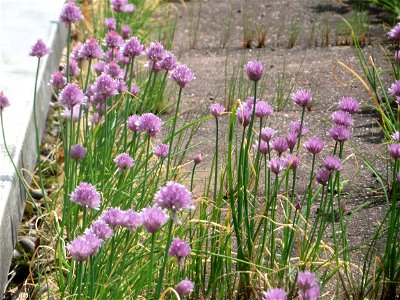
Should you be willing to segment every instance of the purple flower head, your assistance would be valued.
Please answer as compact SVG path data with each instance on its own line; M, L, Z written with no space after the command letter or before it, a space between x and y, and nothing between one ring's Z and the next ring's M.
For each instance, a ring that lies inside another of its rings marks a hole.
M122 49L122 54L125 56L133 58L133 57L140 56L142 53L144 49L144 47L139 41L136 37L133 37L128 40L125 43Z
M244 127L248 126L250 123L252 115L252 110L245 105L241 105L236 111L236 113L237 121Z
M286 138L278 138L274 140L271 143L270 147L278 153L278 156L281 156L281 154L288 150L288 146Z
M330 171L336 171L341 169L342 168L342 164L339 158L335 156L328 156L324 159L323 163L325 168Z
M66 24L67 25L71 25L69 24L74 23L82 19L83 17L80 9L76 6L74 2L67 2L63 7L61 11L60 18L60 20Z
M92 225L89 230L86 230L85 233L91 233L93 234L103 241L113 236L114 232L104 220L100 219L95 222Z
M162 44L158 42L152 42L146 51L146 54L149 60L155 62L160 61L164 58L165 52L164 48Z
M388 36L390 40L397 42L399 42L400 40L400 23L399 23L397 24L396 24L394 28L393 28L388 32Z
M105 65L105 67L104 72L109 75L113 78L115 79L121 77L122 75L122 71L117 63L116 63L112 61Z
M90 121L92 125L95 124L95 125L99 123L100 121L100 116L97 112L95 113L91 116Z
M268 143L262 140L261 141L259 146L258 141L255 142L254 148L258 151L259 148L260 153L264 154L264 155L268 154L269 150Z
M130 168L133 167L134 163L133 159L126 153L120 153L114 160L114 162L118 165L119 169L118 171L121 173Z
M329 181L330 173L328 169L322 168L323 169L319 169L316 174L315 179L318 183L322 185L327 185L325 184Z
M400 102L400 80L397 81L391 85L391 86L388 91L391 95L395 96L397 100L397 104L398 103Z
M135 97L139 94L140 88L138 86L134 85L131 87L130 93L131 93L133 97Z
M249 79L256 82L260 80L263 74L264 70L264 65L262 62L258 61L250 61L245 65L244 69Z
M0 112L2 112L2 110L10 105L10 103L8 99L4 94L3 91L0 91Z
M211 103L210 110L211 114L216 118L222 114L225 110L225 107L219 103L213 103L212 105Z
M354 98L350 97L344 97L340 100L339 105L339 109L343 111L347 112L351 114L356 112L360 109L360 105Z
M81 112L80 106L78 105L77 105L73 107L72 112L72 117L71 115L71 110L67 108L64 109L62 113L62 117L66 119L71 120L71 116L72 118L72 121L77 122L79 118L79 116Z
M150 137L155 137L158 132L160 132L163 123L162 122L160 118L151 113L145 113L140 117L139 130L140 132L144 132L148 133Z
M123 12L131 13L135 11L136 10L136 6L133 4L126 4L123 8Z
M308 152L309 152L315 155L316 154L320 153L323 150L324 146L324 142L317 137L316 136L312 136L306 141L304 145Z
M122 212L123 218L122 216L121 222L119 225L126 228L132 232L134 232L135 231L137 227L142 226L143 224L140 214L136 212L131 209Z
M159 144L158 146L154 148L153 152L158 158L163 159L167 157L169 152L169 146L165 144Z
M70 59L72 59L78 62L80 62L84 59L82 55L81 56L81 52L83 45L82 43L78 43L73 49L70 55Z
M287 136L285 137L287 144L288 148L292 150L295 146L297 142L298 136L298 134L294 132L289 132Z
M295 155L296 154L289 154L284 158L283 163L285 167L290 167L290 169L295 170L299 165L300 161L300 157Z
M128 0L112 0L111 2L111 6L114 11L117 12L134 12L135 10L135 6L132 4L128 4Z
M116 20L113 18L106 18L104 22L104 24L106 27L108 31L115 31L116 29Z
M52 50L46 46L42 40L43 39L38 39L36 43L32 46L31 50L29 53L30 56L35 56L39 58L40 58L52 52Z
M85 59L93 59L100 58L103 56L103 52L97 40L93 38L89 38L83 45L80 51L80 56Z
M286 300L287 298L287 293L282 289L276 288L274 288L267 291L268 292L263 292L261 300Z
M58 71L54 73L53 72L51 79L50 78L50 83L53 88L57 90L60 90L65 87L66 83L66 79L63 75L62 72Z
M138 115L133 115L128 118L127 123L128 128L133 132L139 132L139 127L141 122L140 121L141 117Z
M77 61L71 58L69 62L69 76L74 77L78 76L79 75L81 70L80 69L78 66L78 65ZM67 72L66 66L67 67L65 63L62 71L65 76Z
M400 144L398 143L394 143L389 146L389 153L391 157L395 159L399 159L400 157Z
M180 297L183 297L190 294L194 289L194 283L191 281L187 279L183 279L185 280L180 281L178 285L175 287L175 291L179 294Z
M299 272L298 276L297 283L299 290L299 298L303 300L317 300L319 297L319 293L320 293L318 284L314 274L308 271L304 271L306 272Z
M281 160L278 158L272 158L268 163L268 168L276 175L278 175L280 171L281 171L283 170L283 166Z
M273 112L273 109L271 105L270 105L265 101L259 101L256 103L255 112L255 116L261 118L270 116Z
M303 107L311 107L312 98L312 94L311 91L307 90L303 90L301 89L299 90L298 90L292 94L292 99L295 103L296 104Z
M161 66L160 62L157 62L149 61L148 64L149 69L152 69L154 72L159 73L163 70Z
M298 135L300 132L300 126L301 128L301 135L303 136L307 134L308 133L308 129L306 128L305 123L301 124L301 121L292 121L290 124L290 131L296 133Z
M59 98L59 104L64 106L70 110L72 110L75 105L78 105L82 103L84 99L84 95L82 91L79 87L79 86L74 83L69 83L61 92Z
M160 188L155 195L155 205L164 209L168 209L174 212L180 211L186 209L190 210L194 209L194 206L191 192L184 186L178 183L172 182L167 182L166 186Z
M336 142L343 142L349 140L351 136L351 133L348 128L347 128L344 126L338 125L330 129L329 134Z
M114 95L117 94L117 84L115 80L110 76L107 74L103 74L98 77L95 82L93 86L94 93L97 94L98 98L101 102Z
M102 220L110 226L113 227L119 226L124 223L125 216L124 211L123 211L119 208L111 208L103 212L100 218Z
M394 61L396 62L400 62L400 50L396 50L398 51L395 51L394 56Z
M125 40L129 38L131 34L131 29L129 25L125 24L123 26L122 24L121 30L121 34L123 39Z
M399 131L395 131L397 132L394 132L391 136L392 139L399 142L400 140L400 133Z
M121 94L127 91L128 88L123 78L118 78L117 81L117 90L119 94Z
M87 149L82 146L83 145L77 144L75 145L73 145L70 150L70 155L71 159L76 160L80 160L84 159L85 155L86 155Z
M104 55L104 58L106 62L117 61L117 62L120 61L123 55L122 54L119 50L118 52L118 48L110 48L109 51L108 49Z
M107 34L104 41L108 48L112 48L110 49L121 47L123 43L123 39L121 37L116 31L112 30L107 33Z
M195 165L199 164L202 160L202 157L201 153L197 153L199 154L195 155L193 160Z
M190 255L191 251L191 249L189 245L180 239L179 238L175 238L171 244L169 250L168 254L172 257L176 257L178 261L179 267L183 267L183 263L182 259Z
M336 125L340 125L345 127L352 126L353 124L353 120L350 114L346 111L335 111L331 116L331 118L334 124Z
M90 208L99 209L100 203L101 202L100 195L96 190L94 186L90 184L85 182L81 182L79 185L71 195L70 198L71 201L83 206Z
M171 72L170 74L170 78L176 82L180 88L185 88L185 86L193 80L195 79L191 71L186 65L182 64L178 64Z
M270 140L275 136L276 132L277 131L269 127L264 127L266 128L262 128L261 133L261 139L266 142L272 141Z
M164 57L159 63L161 69L168 71L171 71L176 67L177 63L176 56L175 58L174 54L169 51L166 51Z
M101 72L102 74L105 68L105 62L103 61L98 61L93 67L93 69L96 73L98 76L101 75Z
M155 233L156 232L168 221L169 217L161 208L157 207L147 207L149 208L144 208L141 212L141 218L144 226L147 231L151 233Z
M84 235L79 237L78 237L66 246L67 249L75 260L79 262L84 261L91 256L97 253L99 249L102 244L102 240L92 233L88 233Z

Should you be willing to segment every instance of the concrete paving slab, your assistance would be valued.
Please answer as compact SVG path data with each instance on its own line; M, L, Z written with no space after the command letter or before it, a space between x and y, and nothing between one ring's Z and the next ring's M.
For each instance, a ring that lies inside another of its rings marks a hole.
M24 168L32 171L34 167L36 158L35 143L35 133L33 119L33 100L35 75L37 63L37 58L31 57L28 54L32 45L40 38L53 50L51 54L41 59L37 97L37 108L40 132L43 131L51 97L51 89L48 84L51 75L58 67L64 45L66 41L67 31L65 25L59 22L59 14L64 3L64 0L0 0L0 88L8 98L11 104L3 113L7 144L16 165L19 169ZM19 183L13 167L7 156L2 139L0 143L0 299L2 297L6 283L13 250L16 242L18 229L24 209L26 196Z

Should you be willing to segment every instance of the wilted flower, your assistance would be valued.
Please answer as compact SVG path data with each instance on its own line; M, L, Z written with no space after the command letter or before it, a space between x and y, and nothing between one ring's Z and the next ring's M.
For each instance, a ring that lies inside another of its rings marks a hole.
M331 116L331 118L334 124L337 125L346 126L344 127L352 126L353 124L353 120L350 114L346 111L335 111Z
M140 132L145 132L149 134L149 136L153 137L160 131L162 126L162 122L160 118L151 113L145 113L140 117L139 122L139 128L138 128Z
M166 186L160 188L155 195L155 205L164 209L168 209L174 212L180 211L186 209L190 209L188 210L194 209L193 199L191 194L186 187L178 183L172 182L167 182Z
M53 74L50 80L50 82L51 86L55 89L60 90L65 87L66 83L67 83L66 79L62 73L63 72L58 71L54 73Z
M115 31L116 29L116 20L113 18L107 18L104 20L104 24L109 32L110 31L112 30Z
M50 53L51 53L52 50L46 46L42 40L43 39L38 39L36 43L32 46L31 50L29 53L30 56L35 56L39 58L40 58Z
M264 66L262 62L258 61L250 61L245 65L244 69L249 79L256 82L260 80L263 74L264 70Z
M255 112L255 116L261 118L270 116L273 112L273 109L271 105L270 105L265 101L259 101L256 103Z
M201 153L199 153L196 155L195 156L193 160L195 165L199 164L202 160L202 156Z
M164 57L165 53L164 48L162 44L158 42L152 42L146 51L146 56L147 54L148 59L154 62L161 61Z
M271 143L270 147L278 153L278 156L281 156L281 154L288 150L288 146L286 138L278 138L274 140Z
M194 283L191 281L187 279L183 279L175 288L175 291L180 295L178 296L183 297L190 294L194 289Z
M118 165L119 169L120 174L121 173L125 171L125 169L129 169L129 168L133 167L134 163L133 159L126 153L120 153L114 160L114 162Z
M66 247L71 254L74 259L79 262L84 261L91 256L97 253L99 249L102 244L102 240L92 233L88 233L84 235L77 238L70 243Z
M394 143L389 146L389 153L391 157L395 159L399 159L400 157L400 144L398 143Z
M85 182L81 182L79 185L71 195L70 198L71 201L83 206L90 208L99 209L100 203L100 195L96 190L94 186L90 184Z
M323 150L324 146L324 142L317 137L316 136L312 136L314 137L310 137L305 143L304 146L307 150L309 152L315 155L316 154L320 153Z
M360 105L354 98L350 97L344 97L340 100L339 105L339 109L343 111L345 111L351 114L356 112L360 109Z
M286 300L287 298L287 293L282 289L278 288L274 288L269 290L266 292L264 292L263 291L261 300Z
M77 145L73 145L70 150L70 155L71 159L76 160L82 160L85 156L87 151L88 150L81 145L79 144L75 144Z
M70 110L72 110L74 106L79 104L83 102L84 99L84 95L82 91L79 87L79 86L74 83L69 83L61 92L59 98L59 104L60 104L66 107Z
M283 170L283 166L281 160L278 158L272 158L268 163L268 167L273 173L277 175Z
M268 142L275 136L276 132L277 131L269 127L264 127L266 128L262 128L261 133L261 139L266 142Z
M311 91L307 90L303 90L301 89L299 90L298 90L292 94L292 100L298 105L304 107L310 107L311 105L312 99L312 95Z
M182 64L178 64L171 72L170 74L170 78L176 82L180 88L185 88L185 86L193 80L195 79L191 71L186 65Z
M105 240L113 236L113 231L105 221L101 219L100 219L95 222L94 222L90 228L91 229L86 230L85 233L91 233L97 236L99 239L104 240Z
M225 111L225 107L219 103L213 103L215 104L211 104L210 109L210 111L213 116L217 118L219 116Z
M328 182L330 175L330 173L328 169L322 168L323 169L319 169L316 174L315 179L319 184L326 185L327 181Z
M159 158L163 159L167 157L169 152L169 146L165 144L161 144L154 148L153 153Z
M70 25L70 24L78 21L82 19L83 18L82 14L80 10L75 4L74 2L67 2L63 7L61 11L60 18L60 20L66 24L66 25Z
M180 239L179 238L175 238L171 244L169 250L169 256L177 258L179 267L183 267L183 263L182 259L190 255L191 249L189 245Z
M129 38L131 34L131 29L129 25L125 24L121 26L121 34L123 39L125 40Z
M133 132L139 132L139 127L141 122L140 121L141 117L138 115L133 115L128 118L127 123L128 128Z
M134 57L141 55L144 49L144 47L136 37L131 37L130 39L126 41L122 49L122 54L125 56L133 58Z
M327 156L324 160L323 162L326 169L330 171L336 171L341 169L342 168L342 164L339 158L335 156Z
M338 125L330 129L329 134L336 142L343 142L349 140L351 136L351 134L348 128L347 128L344 126Z
M97 40L93 38L89 38L83 45L80 51L80 56L85 59L93 59L100 58L103 56L103 52Z
M10 103L8 99L4 94L3 91L0 91L0 112L2 112L2 110L10 105Z
M157 207L147 207L149 208L144 208L141 212L141 218L144 226L148 232L153 233L157 232L159 229L161 227L168 221L169 217L161 208Z
M394 28L393 28L388 32L388 36L390 40L392 40L396 42L400 42L400 23L399 23L397 24L396 24Z

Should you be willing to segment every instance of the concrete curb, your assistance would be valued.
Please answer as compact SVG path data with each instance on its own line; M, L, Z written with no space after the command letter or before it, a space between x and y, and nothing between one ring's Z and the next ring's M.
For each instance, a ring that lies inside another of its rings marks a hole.
M67 36L67 31L65 25L58 22L59 16L64 0L0 0L0 65L0 88L12 104L3 111L3 117L7 144L17 168L23 168L32 171L35 165L36 158L35 135L32 104L37 58L28 56L31 46L41 37L47 46L52 48L53 53L42 58L39 74L37 94L37 109L40 134L44 128L52 91L48 84L52 73L57 70ZM12 165L6 153L2 138L0 144L0 299L2 299L7 282L8 273L20 223L24 210L26 196Z

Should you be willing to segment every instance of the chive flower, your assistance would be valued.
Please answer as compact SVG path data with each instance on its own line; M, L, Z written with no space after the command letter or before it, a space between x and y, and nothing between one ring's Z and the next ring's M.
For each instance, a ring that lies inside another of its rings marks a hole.
M160 68L163 70L168 71L172 71L177 66L177 62L176 58L173 53L169 52L171 51L166 51L164 56L162 60L159 63Z
M283 166L281 160L278 158L272 158L268 163L268 168L276 175L277 175L283 170Z
M326 185L329 180L330 174L329 170L325 169L327 168L321 168L323 169L319 169L316 173L315 179L318 183L322 185Z
M119 46L118 48L110 48L105 52L104 56L103 56L106 62L117 61L117 62L120 61L123 55L122 54L119 50Z
M133 115L128 118L127 123L128 128L133 132L139 132L139 127L141 122L140 121L141 117L138 115Z
M186 65L182 64L178 64L171 72L170 74L170 78L175 81L180 88L185 88L185 86L193 80L196 79L191 71Z
M300 300L315 300L319 299L320 291L320 289L314 274L308 271L304 271L306 272L299 272L298 276L297 283L299 290L299 296Z
M400 42L400 23L397 23L388 33L388 38L393 41L396 42Z
M76 160L83 160L87 152L87 149L82 146L83 145L77 144L75 145L73 145L70 150L70 155L71 159Z
M398 51L395 51L393 59L394 59L394 61L398 63L399 61L400 63L400 50L396 50Z
M211 114L216 118L220 116L225 110L225 108L222 104L218 103L213 103L212 105L211 103L210 110Z
M140 118L139 122L139 126L138 128L140 132L146 132L151 137L155 137L158 132L160 132L163 123L160 118L151 113L144 113Z
M241 105L236 111L236 114L237 120L243 127L247 127L250 123L252 115L252 110L245 105Z
M255 112L255 116L261 118L270 116L273 112L273 109L271 105L270 105L265 101L259 101L256 103Z
M0 112L2 112L2 110L10 105L10 103L8 99L4 94L3 91L0 91Z
M139 94L140 88L138 86L134 85L131 87L131 88L130 92L133 97L135 97Z
M193 159L195 165L199 164L202 160L202 156L201 153L199 153L195 155Z
M391 85L391 86L388 91L391 95L395 96L397 100L397 103L400 103L400 80L397 81Z
M82 181L71 195L70 198L71 201L76 203L82 206L89 208L99 209L100 204L101 200L100 194L96 191L96 188L92 185L88 183Z
M54 73L53 73L51 78L50 81L50 85L56 90L60 90L64 88L67 83L66 79L62 73L63 72L58 71Z
M189 245L185 242L178 238L175 238L171 244L169 250L168 255L172 257L176 257L177 258L179 267L183 267L183 259L190 255L191 251L191 249Z
M316 136L312 136L305 142L304 146L308 152L309 152L315 155L316 154L320 153L323 150L324 146L324 142L317 137Z
M353 124L353 120L349 112L345 111L335 111L331 116L332 122L336 125L340 125L345 127L352 126Z
M124 43L122 50L122 54L125 56L132 58L141 55L144 49L144 47L137 38L138 37L132 37Z
M103 241L113 236L114 232L104 220L100 219L96 221L95 221L90 228L85 231L85 233L91 233L93 234Z
M36 43L31 47L31 51L29 53L30 56L34 56L40 58L52 52L52 50L46 46L42 39L38 39Z
M268 154L269 150L268 143L262 140L261 139L260 144L259 146L258 141L255 141L254 148L254 149L258 150L259 148L260 153L265 155Z
M95 59L100 58L103 56L103 52L98 42L95 38L90 38L83 44L81 49L80 52L80 56L84 59Z
M249 79L256 82L260 80L263 74L264 70L264 65L262 62L258 61L249 61L244 67L244 69Z
M103 242L103 241L95 235L91 233L86 234L78 237L66 246L67 249L75 260L79 262L87 260L91 256L97 253L99 249Z
M96 99L100 102L105 100L110 97L116 94L117 94L117 85L116 81L109 75L104 73L98 77L95 82L93 86L93 90L96 95Z
M123 43L123 39L121 37L116 31L112 30L108 32L104 40L105 43L107 47L112 49L121 47Z
M80 112L82 115L81 110L79 105L77 105L73 107L72 112L72 117L71 114L71 110L67 108L64 109L61 115L64 119L71 120L75 122L77 122L79 118Z
M118 93L121 94L122 94L127 91L128 87L126 84L126 83L123 78L118 78L116 79L117 83L117 88L116 88Z
M118 171L122 174L125 170L130 168L133 167L134 163L133 159L126 153L120 153L114 160L114 161L118 166L119 167Z
M399 142L400 140L400 133L399 131L395 131L391 136L392 139Z
M69 62L69 74L71 77L75 77L79 75L81 70L80 69L76 60L71 58ZM65 76L66 74L66 64L64 64L64 67L62 71Z
M277 131L269 127L264 127L266 128L262 128L261 133L261 139L266 142L267 142L271 141L272 137L273 139Z
M300 132L300 126L301 128L301 134L302 136L307 135L308 131L308 130L304 122L301 125L301 121L292 121L290 124L290 131L296 133L298 136Z
M293 170L297 169L297 168L299 165L300 161L300 157L295 155L296 154L288 154L283 160L283 165L286 167L288 167Z
M116 29L116 20L113 18L107 18L104 20L104 24L109 32L110 31L112 30L115 31Z
M98 61L93 67L93 69L96 73L98 76L101 75L101 72L102 74L105 68L105 62L103 61Z
M130 4L129 5L128 0L112 0L111 2L111 6L114 11L117 12L134 12L136 8L134 4Z
M298 138L298 134L294 132L289 132L287 136L285 137L287 145L290 150L293 150L297 142Z
M335 156L328 156L324 159L323 163L325 168L330 171L336 171L341 169L342 168L342 164L339 158Z
M73 59L77 61L77 62L81 62L84 58L82 57L81 52L83 45L82 43L78 43L73 49L71 52L70 57L70 59Z
M164 48L162 44L158 42L152 42L146 51L146 54L149 60L155 62L160 61L164 58L165 52Z
M181 211L185 209L190 210L194 209L194 206L191 192L184 186L178 183L172 182L167 182L166 186L162 187L156 192L155 197L155 205L161 208L171 210L172 212L176 212Z
M126 24L125 24L121 26L121 35L124 40L127 40L130 36L132 31L131 30L130 26Z
M61 11L60 18L60 20L66 24L67 25L77 22L83 18L81 11L76 5L74 2L67 2L63 7Z
M307 108L311 106L312 99L312 95L311 91L307 90L299 89L301 90L298 90L292 94L292 99L295 103L296 104L303 107L307 107Z
M121 221L119 225L128 229L129 231L134 232L138 226L139 227L143 225L143 223L140 214L131 209L122 212L122 217Z
M268 292L263 292L262 295L261 300L286 300L287 298L287 293L282 289L278 288L274 288L267 291Z
M183 279L185 280L180 281L176 287L175 286L175 291L178 293L181 298L185 296L190 294L194 289L194 283L191 281L187 279Z
M74 106L78 105L82 103L84 99L84 95L82 91L79 87L79 86L74 83L69 83L61 92L59 98L59 104L64 106L70 110L71 110L75 107Z
M124 223L125 216L124 211L123 211L119 208L109 208L109 209L103 212L100 218L102 220L110 226L114 228L117 226L119 226Z
M343 111L347 112L351 114L358 112L360 108L360 104L353 98L351 97L344 97L340 100L339 105L339 109Z
M156 232L168 221L169 217L160 207L147 207L142 210L140 214L141 214L141 218L144 226L146 230L150 233L154 233Z
M398 143L394 143L389 146L389 153L391 157L395 159L399 159L400 157L400 144Z
M270 145L271 149L277 152L278 156L281 156L282 154L283 153L289 149L289 147L286 138L278 138L274 140L273 140Z
M158 146L154 148L153 152L158 158L163 159L167 157L169 152L169 146L165 144L159 144Z
M120 78L122 75L122 71L118 64L116 62L112 61L105 65L104 73L109 75L114 79Z
M330 129L329 134L336 142L343 142L349 140L351 136L351 133L349 129L344 126L340 125L337 125Z

